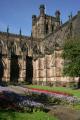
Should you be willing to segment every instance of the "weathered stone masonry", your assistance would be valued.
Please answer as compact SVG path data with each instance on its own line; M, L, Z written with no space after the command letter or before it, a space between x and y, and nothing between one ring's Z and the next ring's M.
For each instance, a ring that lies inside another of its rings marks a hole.
M62 50L62 48L64 41L70 37L73 37L77 35L80 36L80 11L78 11L77 15L73 16L71 15L69 16L69 20L65 23L63 25L60 19L60 11L57 10L55 13L55 17L45 14L45 7L44 5L40 5L40 15L37 17L36 15L32 15L32 33L30 37L24 36L22 34L20 29L20 35L14 35L16 34L9 33L9 29L8 27L7 32L0 32L0 82L4 81L9 82L23 82L25 81L29 83L45 85L60 85L68 83L73 79L69 77L63 77L62 71L63 73L63 67L64 61L61 56ZM77 80L77 78L74 79Z

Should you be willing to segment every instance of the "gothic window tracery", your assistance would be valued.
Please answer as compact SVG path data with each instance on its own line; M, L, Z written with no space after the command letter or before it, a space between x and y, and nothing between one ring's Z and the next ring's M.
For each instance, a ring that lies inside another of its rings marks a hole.
M54 24L52 24L52 32L54 32Z
M48 27L48 23L46 23L46 28L45 29L47 35L49 31Z
M2 54L2 50L4 46L4 44L2 40L0 40L0 54Z
M13 42L12 47L11 51L12 49L11 53L12 51L12 54L16 54L16 43Z
M20 45L21 50L24 54L24 52L28 54L28 47L26 42L22 41L21 40Z
M0 40L0 55L2 52L2 45Z
M8 41L7 47L8 49L8 55L10 56L16 54L16 43L13 42L15 41Z

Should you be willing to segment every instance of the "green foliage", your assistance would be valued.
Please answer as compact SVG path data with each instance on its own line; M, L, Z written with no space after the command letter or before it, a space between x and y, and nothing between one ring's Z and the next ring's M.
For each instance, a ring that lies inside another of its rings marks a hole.
M62 56L64 60L64 65L63 74L67 76L76 77L80 77L80 38L72 38L74 39L64 40L67 42L64 43Z

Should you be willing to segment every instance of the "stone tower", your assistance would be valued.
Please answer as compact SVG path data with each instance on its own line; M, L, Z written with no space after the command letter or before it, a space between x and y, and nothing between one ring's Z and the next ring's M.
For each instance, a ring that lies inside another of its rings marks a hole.
M44 5L40 5L40 6L39 10L40 8L40 13L38 17L36 15L32 15L32 37L35 38L46 38L44 37L51 33L55 31L53 30L56 30L60 25L60 12L58 11L55 12L55 17L45 14L45 6Z

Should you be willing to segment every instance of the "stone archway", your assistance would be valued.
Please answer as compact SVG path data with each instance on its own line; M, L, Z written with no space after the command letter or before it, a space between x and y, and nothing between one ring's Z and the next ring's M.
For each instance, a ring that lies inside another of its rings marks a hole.
M30 85L32 83L33 75L33 70L32 57L27 56L26 59L26 83L27 81Z
M10 70L10 82L17 83L19 78L19 73L20 71L18 61L18 56L16 55L12 55L11 57Z
M2 59L2 55L0 53L0 84L2 81L2 79L4 75L4 65Z

